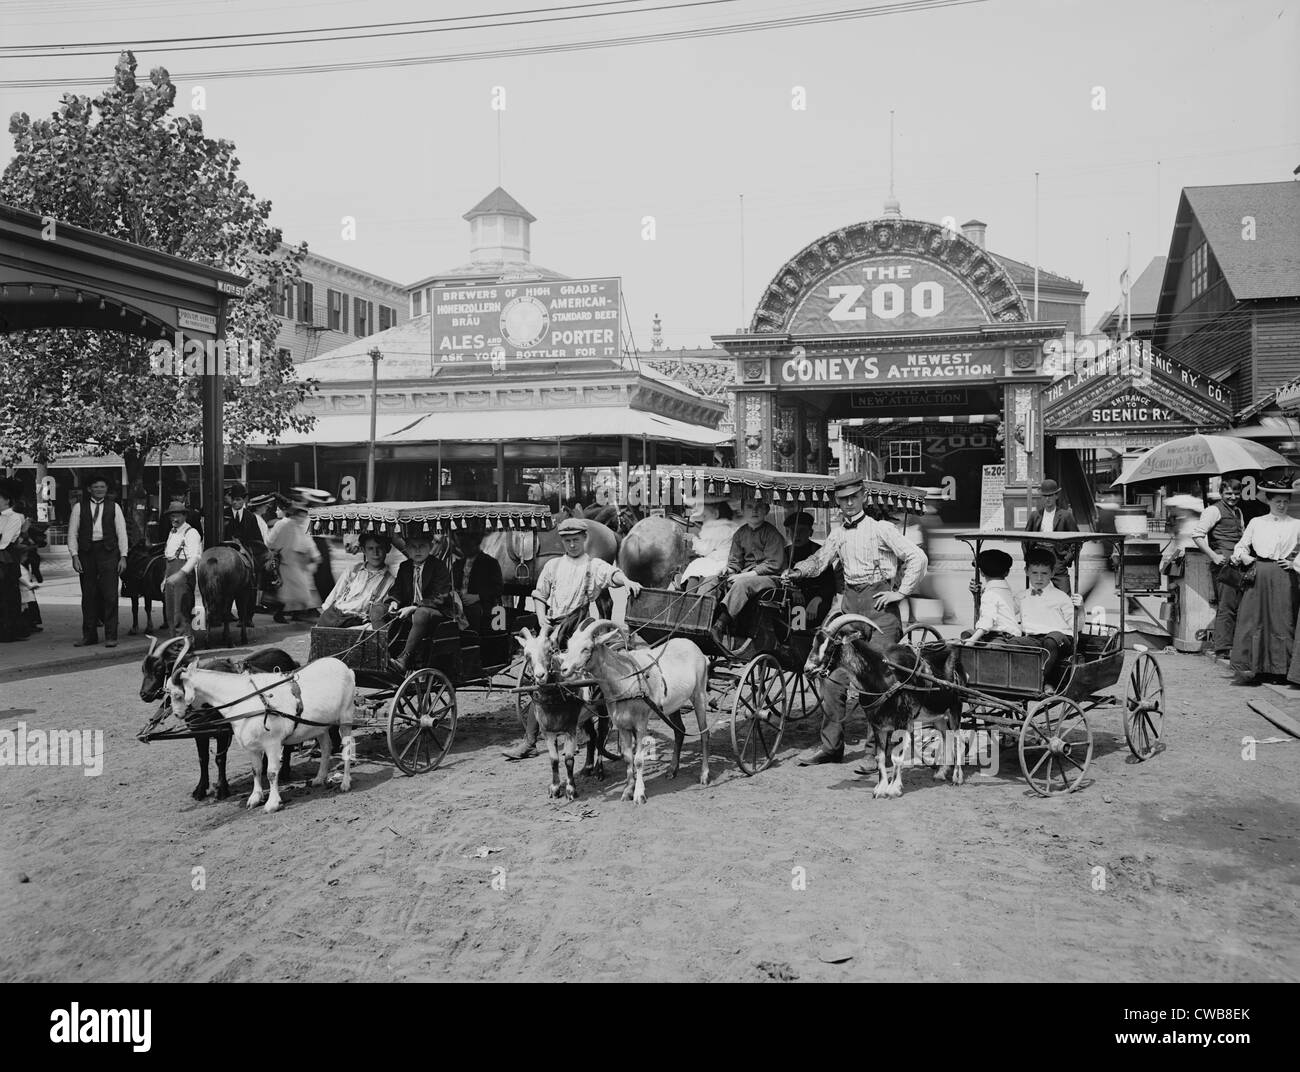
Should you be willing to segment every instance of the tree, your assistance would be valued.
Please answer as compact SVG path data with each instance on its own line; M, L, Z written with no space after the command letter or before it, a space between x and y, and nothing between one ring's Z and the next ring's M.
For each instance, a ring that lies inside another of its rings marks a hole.
M66 94L51 118L35 120L16 112L9 122L17 151L0 178L0 199L45 216L251 278L244 297L229 304L227 336L244 340L259 359L256 379L225 378L225 442L239 449L254 432L273 438L289 428L307 431L315 420L297 407L315 390L316 380L297 380L292 360L275 352L278 323L274 311L286 286L298 281L307 246L284 247L280 230L269 225L271 202L256 199L239 174L233 142L208 138L198 115L170 115L177 93L165 68L153 68L147 86L137 83L134 53L122 52L112 85L96 98ZM139 484L150 451L200 439L201 409L198 377L159 375L147 341L115 332L51 329L0 338L0 464L27 452L40 464L63 452L122 455L132 486Z

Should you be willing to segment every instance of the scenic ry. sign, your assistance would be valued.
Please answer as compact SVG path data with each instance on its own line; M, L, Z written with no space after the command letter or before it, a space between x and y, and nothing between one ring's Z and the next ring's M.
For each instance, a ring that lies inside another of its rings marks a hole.
M433 288L433 317L434 363L444 365L483 361L499 367L512 362L583 358L618 358L620 350L619 282L617 278L583 280L532 281L481 286Z

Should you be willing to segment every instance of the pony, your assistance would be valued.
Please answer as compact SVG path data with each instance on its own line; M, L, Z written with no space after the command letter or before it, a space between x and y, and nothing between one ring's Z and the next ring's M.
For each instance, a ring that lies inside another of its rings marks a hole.
M142 681L139 695L143 702L153 703L161 698L168 678L174 670L181 653L170 649L183 642L183 637L174 637L160 644L157 638L150 636L151 645L142 662ZM225 800L230 794L226 773L227 754L233 735L228 726L219 726L210 733L199 733L194 738L199 759L200 779L191 795L196 800L205 800L210 787L208 770L209 740L216 739L216 764L218 776L216 799ZM264 647L252 651L242 659L221 657L198 660L201 668L239 674L248 672L287 673L298 668L297 662L279 647ZM141 733L141 738L163 723L170 713L165 704ZM279 776L287 781L290 776L290 753L285 751Z
M208 646L212 646L212 630L216 624L222 624L222 645L231 645L230 627L232 603L235 607L239 630L239 643L245 644L257 602L256 573L242 553L234 546L222 545L204 550L199 562L197 584L206 617L206 638ZM263 566L267 588L279 587L279 552L270 552L264 556Z
M143 599L146 618L146 633L153 632L152 607L154 601L163 604L162 586L166 570L165 543L152 544L142 540L132 544L127 553L127 564L122 576L122 594L130 599L132 620L128 635L137 635L140 603Z
M880 779L872 794L876 798L892 798L902 796L902 767L892 761L893 738L922 717L924 710L943 715L946 729L943 764L932 776L942 782L952 769L954 785L963 783L960 748L952 758L948 751L957 745L957 732L960 724L961 696L952 685L939 686L913 677L917 671L950 682L954 681L955 661L944 644L931 645L919 652L904 644L892 644L883 655L869 643L877 627L867 616L843 613L820 627L803 670L807 677L824 676L842 665L848 672L876 744L877 764Z
M651 516L636 522L620 543L617 563L627 577L650 588L665 589L679 576L691 558L691 545L683 525L679 522L668 518Z

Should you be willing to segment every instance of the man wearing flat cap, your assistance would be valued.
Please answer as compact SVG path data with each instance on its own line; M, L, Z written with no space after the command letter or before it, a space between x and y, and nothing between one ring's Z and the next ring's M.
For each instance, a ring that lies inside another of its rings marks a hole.
M540 574L532 597L540 626L551 623L551 638L557 649L562 649L588 611L590 604L610 587L627 587L633 596L639 595L642 585L629 579L618 567L587 555L588 526L584 519L570 518L561 522L556 530L565 554L547 561ZM501 753L508 759L520 760L537 755L536 744L539 726L531 705L526 720L524 743ZM600 716L606 715L601 704Z
M1026 531L1037 532L1078 532L1078 527L1070 507L1059 505L1060 487L1055 480L1049 478L1042 481L1038 494L1038 506L1031 512L1026 525ZM1069 569L1077 552L1077 547L1062 547L1056 559L1055 571L1052 577L1052 584L1067 595L1071 592ZM1056 554L1055 548L1045 543L1031 546L1042 546Z
M819 550L785 572L786 577L795 581L818 576L838 561L843 567L845 580L842 610L868 617L876 626L869 644L882 653L902 637L902 625L898 604L914 592L929 565L924 551L888 523L874 520L865 514L866 491L861 474L844 474L835 480L834 493L843 518L842 526L832 531ZM849 675L845 667L839 667L827 678L823 689L824 709L820 746L798 760L803 765L843 760L843 731Z

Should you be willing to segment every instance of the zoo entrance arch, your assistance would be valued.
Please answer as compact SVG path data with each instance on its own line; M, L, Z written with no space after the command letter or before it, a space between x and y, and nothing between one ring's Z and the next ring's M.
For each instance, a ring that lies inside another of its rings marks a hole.
M1004 423L1006 434L989 459L1005 465L1004 524L1013 525L1031 487L1042 476L1042 392L1052 376L1044 361L1049 341L1064 336L1065 322L1033 322L1025 298L1002 264L979 244L938 224L894 216L856 223L823 235L793 256L765 287L747 331L712 338L736 360L736 464L749 468L825 473L828 465L827 432L830 421L886 426Z

